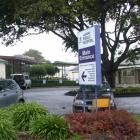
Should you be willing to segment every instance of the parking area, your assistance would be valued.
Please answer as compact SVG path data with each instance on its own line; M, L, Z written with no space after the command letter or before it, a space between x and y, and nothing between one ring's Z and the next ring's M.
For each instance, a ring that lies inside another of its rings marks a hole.
M72 96L65 96L64 94L69 91L74 90L78 87L60 87L58 88L38 88L26 90L24 91L24 95L26 99L27 102L37 102L42 104L48 107L49 112L62 115L64 114L68 114L72 112L72 104L74 97ZM130 112L140 114L140 101L139 103L140 97L130 97L126 98L126 97L124 98L115 98L115 101L117 105L118 110L119 109L125 109L129 111Z

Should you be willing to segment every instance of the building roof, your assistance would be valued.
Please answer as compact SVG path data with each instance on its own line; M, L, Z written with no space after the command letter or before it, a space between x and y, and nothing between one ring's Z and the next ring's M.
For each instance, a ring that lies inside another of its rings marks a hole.
M16 55L18 56L0 56L0 59L7 60L7 61L11 60L15 60L16 62L16 60L23 61L26 63L32 64L36 64L36 61L32 58L21 55Z
M6 60L0 59L0 63L2 63L6 64L8 62Z
M135 60L134 62L131 62L127 60L123 61L118 68L119 69L133 68L140 68L140 59L137 59L139 60Z

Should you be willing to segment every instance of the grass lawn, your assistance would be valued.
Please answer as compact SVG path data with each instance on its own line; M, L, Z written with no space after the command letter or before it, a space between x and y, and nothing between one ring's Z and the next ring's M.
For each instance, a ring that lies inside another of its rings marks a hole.
M136 121L136 122L140 124L140 114L135 114L131 116L133 116L133 117Z

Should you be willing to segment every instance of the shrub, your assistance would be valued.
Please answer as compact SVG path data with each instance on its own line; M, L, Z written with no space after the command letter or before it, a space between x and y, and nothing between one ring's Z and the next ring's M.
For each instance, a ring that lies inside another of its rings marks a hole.
M120 136L122 140L123 139L130 138L136 135L137 135L137 127L136 123L128 112L120 110L118 111L112 111L98 112L93 114L85 113L77 113L67 116L67 119L70 124L71 131L82 135L83 134L97 134L97 132L102 133L107 133L112 136L112 138L114 137L119 139Z
M48 115L47 117L43 116L39 118L31 123L30 132L32 135L37 137L49 140L65 140L68 135L69 129L68 124L63 117L58 116L54 115Z
M0 119L4 119L7 118L5 119L10 120L11 118L11 112L10 112L6 109L0 109Z
M29 126L31 121L36 119L40 116L42 115L46 115L48 112L47 108L43 106L36 103L26 103L24 104L20 104L17 106L16 107L15 111L14 109L12 120L13 120L13 124L17 129L18 130L28 131L29 130Z
M59 83L59 80L49 80L45 83L47 84L43 84L42 80L32 80L32 87L52 87L56 86L54 87L63 86L78 86L78 84L74 81L72 81L64 80L62 84Z
M16 133L11 123L5 119L0 119L0 140L16 140Z
M125 88L121 87L117 87L116 89L115 87L114 94L116 97L120 97L123 96L121 97L132 96L140 96L140 87L129 87Z

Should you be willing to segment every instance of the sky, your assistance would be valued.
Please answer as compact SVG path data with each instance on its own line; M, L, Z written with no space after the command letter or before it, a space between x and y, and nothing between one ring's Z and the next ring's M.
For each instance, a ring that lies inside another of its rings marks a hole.
M66 53L63 43L63 42L60 38L52 33L47 33L49 34L44 33L43 34L27 36L22 39L22 42L17 42L16 45L7 47L2 44L0 44L0 55L9 56L17 55L21 55L22 54L30 49L38 50L38 51L42 53L42 55L46 60L50 60L52 62L57 61L70 62L77 63L78 61L78 56L74 53L72 53L69 49Z

